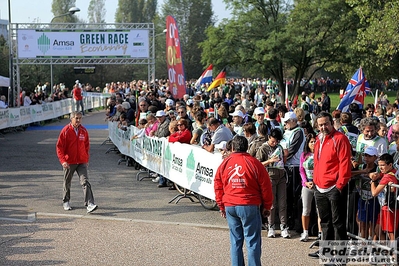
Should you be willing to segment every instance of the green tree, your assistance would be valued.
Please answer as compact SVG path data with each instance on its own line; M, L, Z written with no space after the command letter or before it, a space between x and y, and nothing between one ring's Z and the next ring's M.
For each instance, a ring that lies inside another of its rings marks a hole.
M359 54L358 58L359 64L373 76L382 80L392 77L399 77L399 59L399 26L398 22L399 16L399 2L395 0L385 0L387 1L371 0L367 1L363 0L347 0L360 20L359 27L357 34L357 40L352 44L353 53Z
M156 0L119 0L117 10L115 14L115 23L153 23L155 18L157 2ZM146 80L148 70L146 67L135 65L130 65L125 67L125 71L130 75L129 79L145 78Z
M284 84L284 43L279 39L284 32L287 21L288 11L292 8L288 1L226 0L225 2L232 11L233 16L232 19L226 19L217 26L208 28L207 33L208 39L200 45L203 50L202 59L203 64L214 64L218 70L227 65L231 68L239 70L243 76L255 76L262 77L271 76L275 78L281 86Z
M118 7L115 16L115 22L118 23L147 23L152 22L147 20L148 19L145 15L146 11L145 12L146 2L145 0L119 0L118 3Z
M75 7L76 1L77 0L53 0L52 3L52 12L54 16L53 18L53 22L64 23L74 23L78 21L76 15L67 15L63 16L61 15L68 14L69 10L71 7ZM56 17L59 16L61 17Z
M89 23L101 23L101 24L105 23L106 10L105 9L105 0L90 0L89 6L88 9L88 13Z
M0 35L0 62L4 62L1 64L0 65L0 76L3 76L8 77L9 75L9 47L7 39L2 35Z
M170 15L174 17L177 23L179 31L179 35L185 71L185 75L187 79L196 78L203 72L203 67L201 64L201 58L202 48L198 45L206 39L205 31L208 27L214 24L213 14L211 0L198 1L192 0L167 0L162 7L161 17L163 21L166 21L166 17Z
M296 0L295 7L290 13L289 19L286 25L284 33L279 36L279 42L284 44L283 56L285 65L289 68L293 67L294 89L293 95L297 95L300 81L303 77L312 78L315 73L320 70L332 66L338 61L341 65L349 62L347 55L349 46L353 43L355 39L358 22L356 17L350 16L351 12L351 8L345 3L345 0L332 0L328 1L314 0Z
M147 0L144 5L143 16L143 22L146 23L150 22L154 22L156 14L157 7L158 5L158 1L156 0Z
M348 48L353 41L356 34L356 26L357 20L349 15L351 10L344 0L333 0L329 1L315 0L296 0L292 6L292 1L225 0L232 10L233 18L222 22L218 27L207 29L208 39L201 44L203 51L203 63L213 63L220 68L227 64L241 71L242 75L266 77L270 76L277 80L282 89L286 79L291 77L294 81L294 90L291 94L291 98L298 94L300 80L304 77L311 78L316 71L331 66L336 62L348 62Z

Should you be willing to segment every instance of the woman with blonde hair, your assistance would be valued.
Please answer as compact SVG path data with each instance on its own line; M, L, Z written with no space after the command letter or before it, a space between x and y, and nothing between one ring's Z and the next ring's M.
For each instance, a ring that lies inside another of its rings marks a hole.
M294 112L296 115L298 123L299 124L305 120L305 112L302 108L298 107L294 109Z

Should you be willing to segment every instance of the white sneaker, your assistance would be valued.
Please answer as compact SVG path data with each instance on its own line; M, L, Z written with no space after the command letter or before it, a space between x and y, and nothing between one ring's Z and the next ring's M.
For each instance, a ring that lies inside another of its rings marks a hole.
M87 207L87 213L90 213L96 210L98 206L92 203L89 203Z
M307 233L303 232L300 237L300 241L305 242L307 242L309 238Z
M280 226L281 230L281 237L286 238L290 238L291 236L289 232L288 227L287 227L283 225Z
M268 224L266 223L262 223L262 227L261 225L262 229L263 230L268 230Z
M64 210L67 211L72 210L72 208L70 206L69 202L64 202L63 205Z
M158 183L160 178L159 177L158 175L157 177L152 179L152 182L157 183Z
M275 232L274 228L269 226L268 233L268 238L275 238Z

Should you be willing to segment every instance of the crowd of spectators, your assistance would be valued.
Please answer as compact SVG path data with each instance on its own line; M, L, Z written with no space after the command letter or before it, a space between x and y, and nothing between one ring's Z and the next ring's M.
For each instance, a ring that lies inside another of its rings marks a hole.
M322 239L322 227L311 214L316 213L315 206L311 204L314 197L315 186L313 182L313 156L315 143L318 138L319 129L316 122L318 113L331 111L331 101L326 91L322 91L319 98L315 98L315 91L303 92L297 101L287 106L282 100L278 89L273 82L252 80L230 80L225 85L208 92L205 85L199 88L188 86L186 93L182 99L174 99L168 90L166 81L159 81L154 84L136 81L126 84L108 84L103 91L110 92L114 88L108 106L106 119L117 121L124 111L116 113L117 106L128 103L135 114L126 122L144 128L146 136L165 137L171 142L179 142L198 146L212 153L220 151L225 159L229 154L229 147L234 136L245 136L248 141L248 153L259 160L267 169L271 179L274 199L271 215L263 221L264 229L268 230L268 237L276 237L276 231L280 228L280 235L285 238L291 238L290 228L302 232L300 241L308 241L310 234L310 228L315 226L317 238ZM359 180L379 180L380 176L370 179L371 175L376 169L371 162L365 163L370 154L376 161L381 155L385 162L389 162L384 154L398 157L397 146L399 126L398 100L391 104L383 93L379 98L377 108L372 103L361 108L357 103L352 103L346 113L336 110L331 113L333 129L346 135L352 147L352 170L353 178L345 188L345 195L348 199L350 211L345 217L351 225L345 229L356 235L383 239L381 232L386 232L388 236L393 237L392 226L388 228L374 225L375 220L379 213L379 205L373 209L373 215L364 218L364 204L358 203L365 198L362 194L366 190L371 195L371 188L364 185L359 190ZM158 183L158 187L172 187L163 176L154 177L153 181ZM383 190L377 190L376 195L371 197L375 207L377 195ZM302 205L302 212L297 212L299 201ZM393 166L398 166L395 159Z
M268 237L275 238L278 222L281 236L289 239L291 235L289 229L295 229L302 232L300 241L308 241L312 224L317 222L310 219L311 213L317 213L311 203L314 195L313 172L313 162L314 146L318 138L319 129L316 122L318 113L331 111L331 101L326 91L321 91L321 96L317 99L315 95L319 88L325 89L337 82L328 79L307 82L309 95L304 91L297 100L287 106L283 101L277 84L271 79L229 79L226 84L207 92L207 84L197 88L191 85L187 86L186 93L182 99L174 99L168 88L166 80L156 80L152 83L141 81L107 83L103 89L97 88L93 91L111 94L107 101L106 120L117 122L120 129L125 130L132 124L141 130L132 138L149 137L165 137L168 141L195 145L211 153L222 152L224 158L229 155L229 147L234 136L245 136L248 141L248 153L259 160L268 170L272 183L272 189L274 198L272 212L268 219L263 220L264 228L268 230ZM393 226L386 228L375 224L380 208L385 207L384 202L376 203L377 195L383 192L379 188L377 193L371 193L370 180L377 183L383 177L373 172L377 171L373 163L364 159L372 156L376 160L383 157L384 162L389 164L390 160L385 154L393 156L393 168L397 168L399 125L398 99L391 104L385 95L381 93L376 106L369 104L363 107L355 103L351 104L347 113L336 110L331 113L333 129L347 136L352 148L352 154L353 178L345 188L350 205L347 219L351 221L346 230L356 235L382 239L381 232L386 232L391 238L397 230L397 225L391 233ZM22 92L21 97L21 105L36 104L47 101L55 101L72 95L67 87L60 84L55 87L51 95L47 95L47 90L39 87L31 94ZM158 187L174 187L162 176L154 175L153 181L158 183ZM372 214L363 215L365 206L361 200L367 200L374 200ZM74 86L87 91L92 91L90 84L82 85L77 82ZM302 212L297 212L299 201L302 201ZM318 224L319 237L321 238L321 228ZM0 108L4 105L0 97ZM369 182L368 186L364 185L364 180ZM365 197L364 190L370 195Z

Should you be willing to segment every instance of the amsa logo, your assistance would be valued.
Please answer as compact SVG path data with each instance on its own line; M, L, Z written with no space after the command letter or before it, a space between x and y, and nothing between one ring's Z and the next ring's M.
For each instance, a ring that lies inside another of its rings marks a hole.
M74 41L70 41L60 40L55 39L53 43L53 46L74 46Z

